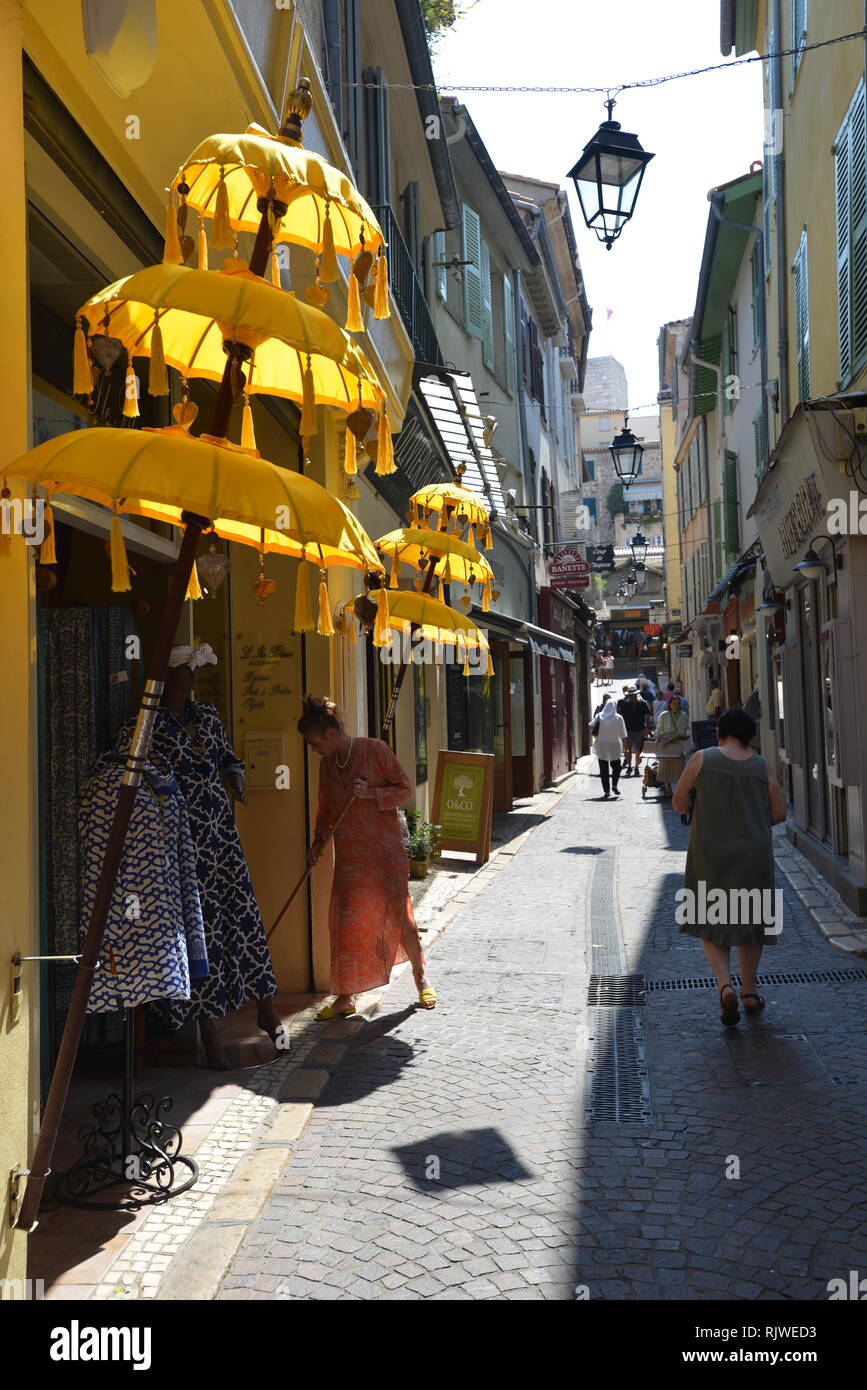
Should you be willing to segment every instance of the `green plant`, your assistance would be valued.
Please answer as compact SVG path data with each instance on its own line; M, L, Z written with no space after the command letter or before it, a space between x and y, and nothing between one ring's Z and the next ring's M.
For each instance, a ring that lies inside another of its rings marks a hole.
M421 6L429 47L433 48L439 39L461 19L472 4L461 3L461 0L421 0Z
M616 483L611 488L608 494L606 502L606 508L610 516L615 517L624 513L626 509L623 493L623 487L622 483Z
M422 820L419 812L413 812L413 821L410 827L410 838L407 850L408 857L413 860L422 860L436 855L440 837L441 826ZM408 821L410 813L407 814Z

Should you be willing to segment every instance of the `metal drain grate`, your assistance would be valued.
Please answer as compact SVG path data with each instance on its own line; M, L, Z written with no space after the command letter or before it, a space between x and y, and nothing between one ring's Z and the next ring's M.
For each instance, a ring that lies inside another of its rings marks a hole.
M652 1125L652 1115L648 1074L639 1016L630 1009L611 1008L594 1014L592 1024L593 1032L589 1039L588 1069L585 1094L585 1118L592 1121Z
M587 1001L589 1006L643 1006L646 1002L645 992L646 986L644 974L629 974L627 975L594 975L590 977Z
M867 978L867 968L844 968L844 969L821 971L791 971L771 972L757 975L756 980L759 985L779 985L809 983L843 983ZM704 977L686 977L664 980L649 980L646 985L647 990L665 991L699 989L717 989L714 979ZM732 979L733 983L739 986L741 982L739 975L733 974Z

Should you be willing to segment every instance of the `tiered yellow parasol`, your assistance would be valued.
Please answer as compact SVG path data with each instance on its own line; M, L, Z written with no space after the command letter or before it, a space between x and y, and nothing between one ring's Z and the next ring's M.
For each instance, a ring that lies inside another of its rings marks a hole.
M456 482L430 485L417 491L410 499L410 525L432 527L432 522L436 519L436 529L447 529L450 525L459 531L468 528L467 540L470 545L475 544L472 528L478 533L478 540L487 550L492 548L489 508L487 502L474 491Z
M489 610L493 571L488 561L473 546L453 535L446 532L420 528L402 528L379 538L375 543L378 553L391 561L390 586L397 588L399 564L407 563L425 574L426 592L430 587L430 581L434 576L440 581L440 601L444 602L442 591L444 583L458 583L470 588L476 584L480 585L483 611Z

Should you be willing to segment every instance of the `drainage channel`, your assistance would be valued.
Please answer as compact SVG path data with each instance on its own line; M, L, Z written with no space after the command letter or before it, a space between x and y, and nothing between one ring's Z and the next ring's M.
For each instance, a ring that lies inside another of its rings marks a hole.
M624 973L626 964L617 911L617 848L603 849L594 859L587 906L589 964L591 972L588 1002L590 1007L587 1068L584 1097L584 1117L589 1122L652 1125L650 1086L639 1009L645 1002L645 976Z

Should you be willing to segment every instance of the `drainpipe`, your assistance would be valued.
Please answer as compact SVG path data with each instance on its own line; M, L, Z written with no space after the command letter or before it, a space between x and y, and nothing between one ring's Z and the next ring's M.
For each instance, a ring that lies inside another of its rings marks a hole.
M765 452L761 462L763 469L767 469L770 449L770 428L768 390L768 359L767 326L765 296L763 291L758 298L759 335L760 343L760 370L762 386L762 404ZM752 234L756 239L756 252L763 276L765 249L764 231L762 227L740 222L723 214L722 209L725 195L714 189L708 196L713 211L720 222ZM867 0L865 0L865 10L867 10Z
M783 271L786 264L785 161L780 140L780 150L774 154L774 181L776 212L776 247L777 269L779 404L781 426L785 425L789 417L789 372L788 301L787 294L788 278ZM779 53L782 33L781 0L772 0L772 9L776 56L773 60L773 87L778 100L782 102L783 82L783 60Z
M523 386L523 355L519 350L516 365L516 380L517 384L519 432L523 479L526 488L529 471L529 450L526 408L526 399ZM514 339L516 350L520 349L522 340L521 303L521 272L516 268L513 272L513 293ZM528 567L528 587L530 620L535 621L536 613L534 565Z
M340 17L341 8L340 0L323 0L323 16L327 57L329 94L339 131L344 132L341 26Z

